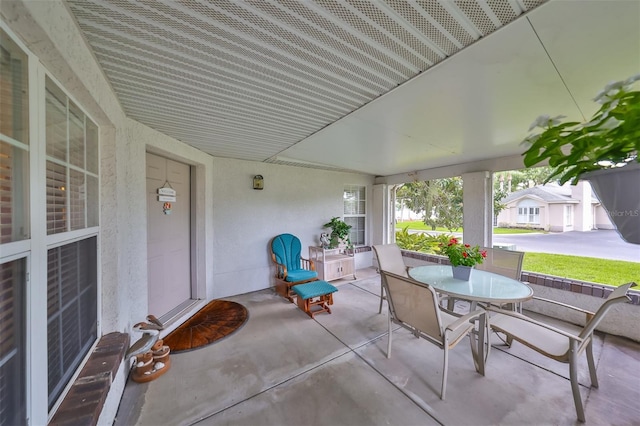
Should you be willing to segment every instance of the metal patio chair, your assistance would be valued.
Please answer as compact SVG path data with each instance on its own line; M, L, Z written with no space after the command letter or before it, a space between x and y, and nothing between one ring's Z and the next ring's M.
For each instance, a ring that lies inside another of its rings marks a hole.
M558 305L585 314L585 325L579 334L568 332L536 320L516 312L491 306L487 308L489 312L493 312L490 321L490 327L495 331L500 332L507 336L507 344L510 345L515 340L543 355L557 361L569 364L570 379L577 416L580 422L585 422L585 415L579 389L578 376L578 358L585 350L586 352L592 388L598 386L595 363L592 349L593 343L593 332L613 305L630 300L626 292L636 283L627 283L615 289L595 313L591 312L566 304L551 300L533 297L534 299Z

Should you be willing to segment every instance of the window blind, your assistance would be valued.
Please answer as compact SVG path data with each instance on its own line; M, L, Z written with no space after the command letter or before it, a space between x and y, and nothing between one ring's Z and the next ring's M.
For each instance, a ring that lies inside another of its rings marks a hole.
M48 325L47 330L49 407L54 404L81 361L97 337L97 255L96 236L48 250L47 295L47 302Z
M26 259L20 259L0 264L0 425L26 424L26 366L25 329L26 325L24 288L26 288Z

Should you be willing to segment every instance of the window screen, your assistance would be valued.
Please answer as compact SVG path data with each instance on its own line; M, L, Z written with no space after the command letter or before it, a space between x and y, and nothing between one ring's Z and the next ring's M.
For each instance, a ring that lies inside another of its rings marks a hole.
M0 420L0 425L11 425L26 424L26 376L25 321L26 301L24 293L26 286L26 259L20 259L0 264Z
M48 250L47 297L47 312L48 322L47 331L49 408L53 405L87 352L97 337L97 291L96 236Z

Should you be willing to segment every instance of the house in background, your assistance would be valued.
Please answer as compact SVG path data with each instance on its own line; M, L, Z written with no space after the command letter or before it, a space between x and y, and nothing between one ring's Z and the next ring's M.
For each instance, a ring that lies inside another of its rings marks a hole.
M510 194L501 201L507 206L499 214L497 218L497 225L501 227L522 227L540 229L553 232L580 231L589 231L595 229L614 229L609 217L588 182L581 181L576 185L565 185L549 184L536 186L517 191Z

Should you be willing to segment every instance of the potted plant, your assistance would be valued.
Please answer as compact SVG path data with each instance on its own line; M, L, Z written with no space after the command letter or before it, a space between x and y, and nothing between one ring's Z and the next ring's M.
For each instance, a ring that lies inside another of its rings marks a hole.
M440 252L448 257L452 266L453 277L457 279L468 280L472 269L477 264L482 264L488 253L484 250L481 250L478 245L474 246L470 246L469 244L464 244L454 237L452 237L447 244L440 243Z
M569 181L574 185L581 179L589 181L623 239L631 243L640 244L640 171L640 91L631 89L640 78L639 74L623 81L609 83L593 100L602 105L587 123L573 122L562 122L563 116L554 117L544 116L538 117L529 130L539 127L544 131L529 135L524 142L530 146L523 154L525 167L531 167L546 161L554 169L545 182L557 178L562 185Z
M346 224L345 222L338 217L333 217L330 222L323 225L323 228L331 228L330 239L329 249L338 248L342 243L348 247L346 248L351 248L352 246L349 236L351 225Z

